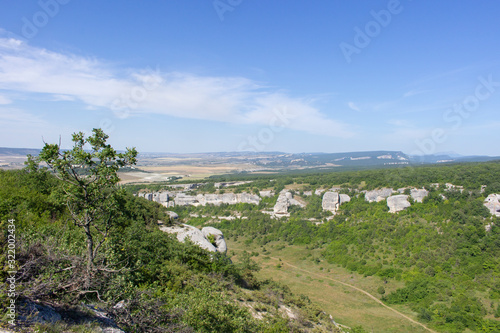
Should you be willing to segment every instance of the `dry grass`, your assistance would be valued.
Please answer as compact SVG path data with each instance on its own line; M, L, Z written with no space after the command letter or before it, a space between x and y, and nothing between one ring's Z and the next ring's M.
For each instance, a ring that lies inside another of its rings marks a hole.
M411 322L400 315L384 307L365 294L351 287L342 284L341 282L357 287L379 298L380 296L376 290L382 284L388 293L402 286L402 282L390 281L386 284L377 277L364 277L323 261L317 263L312 260L319 257L319 250L308 250L298 246L288 246L281 250L276 250L278 244L273 243L266 244L265 248L269 251L269 255L263 255L260 246L251 245L247 247L240 237L240 242L228 241L228 249L235 252L234 261L238 261L238 254L244 250L262 253L253 259L261 265L262 269L257 273L258 277L263 279L270 278L284 283L289 286L294 293L304 294L317 303L339 323L351 327L361 325L370 332L427 332L425 329ZM416 320L416 314L407 308L400 306L395 309ZM281 268L276 268L279 263L283 264Z

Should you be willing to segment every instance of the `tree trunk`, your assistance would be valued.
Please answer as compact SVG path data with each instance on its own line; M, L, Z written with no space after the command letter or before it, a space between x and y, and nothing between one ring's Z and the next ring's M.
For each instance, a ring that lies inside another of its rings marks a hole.
M87 268L86 272L84 288L89 290L91 281L92 274L94 270L93 259L94 259L93 248L94 250L93 238L90 229L90 225L89 223L84 226L84 227L87 238Z

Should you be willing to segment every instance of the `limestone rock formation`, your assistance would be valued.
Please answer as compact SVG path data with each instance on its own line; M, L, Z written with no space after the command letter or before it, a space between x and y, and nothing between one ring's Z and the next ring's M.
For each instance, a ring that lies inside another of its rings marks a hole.
M274 196L274 192L270 190L262 190L264 191L259 191L260 196L263 197L270 197Z
M273 209L273 212L275 216L288 216L288 208L292 205L297 205L303 208L305 207L305 204L300 201L299 201L293 197L292 193L287 191L288 190L282 190Z
M235 204L240 203L259 204L261 198L257 195L247 193L243 192L238 194L231 193L217 194L199 194L196 196L192 196L181 193L177 194L174 200L176 205L178 206L195 205L193 206L202 205L202 206L209 205L214 205L218 206L222 204Z
M410 192L410 194L414 201L417 202L422 203L424 198L427 196L428 196L429 192L427 190L423 189L411 189Z
M178 214L172 211L168 211L166 212L172 220L173 219L178 219L179 215L178 217Z
M237 194L237 201L243 203L255 204L257 205L260 203L261 199L258 195L246 193L247 192L245 192Z
M500 194L491 194L485 199L484 204L484 206L489 209L491 214L500 217Z
M294 198L296 197L291 196L291 198L288 198L290 205L296 205L302 207L300 208L305 208L306 205L302 202L296 199Z
M408 195L395 195L387 198L387 205L389 208L389 212L391 213L395 213L403 210L411 206L410 202L408 200Z
M333 212L337 211L339 206L340 206L340 197L338 193L336 192L326 192L323 196L322 202L322 206L323 210L328 210L332 212Z
M214 245L213 245L206 239L201 230L195 227L185 224L175 225L170 227L164 226L159 226L160 230L172 234L176 234L177 241L184 242L188 238L195 244L208 251L213 252L217 251Z
M325 189L316 189L314 193L314 194L319 196L320 195L324 192L325 192Z
M278 197L277 201L273 209L275 215L276 214L288 214L288 208L290 205L287 195L288 193L291 197L291 193L282 191Z
M339 204L341 205L346 202L350 202L351 199L349 195L345 194L339 194Z
M214 237L215 245L217 252L226 253L227 251L227 247L223 234L220 230L213 227L204 227L201 231L204 236L208 241L210 236L210 235Z
M369 202L379 202L384 200L390 196L391 196L393 192L394 192L392 188L384 188L380 189L371 191L366 191L365 194L365 200Z
M196 197L194 196L187 195L183 193L178 193L174 200L176 206L181 206L194 205L199 202L198 201Z
M340 205L346 202L348 202L352 199L346 194L340 194L337 192L328 191L330 192L326 192L323 196L322 205L323 210L328 210L334 213L337 211Z

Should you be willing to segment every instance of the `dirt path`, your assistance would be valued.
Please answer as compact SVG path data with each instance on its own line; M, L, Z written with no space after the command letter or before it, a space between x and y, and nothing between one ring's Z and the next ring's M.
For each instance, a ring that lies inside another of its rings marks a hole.
M285 261L281 260L282 263L293 268L315 276L320 277L323 279L327 279L343 285L356 290L366 295L372 299L379 304L388 309L403 317L413 323L422 327L428 331L433 333L437 333L437 332L427 327L421 323L416 321L415 320L400 312L395 309L388 306L371 294L353 285L331 278L327 276L312 272L298 267ZM269 257L275 260L279 260L279 258Z

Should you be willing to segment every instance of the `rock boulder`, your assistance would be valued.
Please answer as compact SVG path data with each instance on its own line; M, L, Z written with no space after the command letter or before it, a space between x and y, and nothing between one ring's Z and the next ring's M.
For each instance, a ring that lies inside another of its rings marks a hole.
M391 213L395 213L403 210L411 206L410 202L408 200L408 195L395 195L387 198L387 205L389 208L389 212Z
M216 247L209 242L205 237L202 232L202 231L195 227L185 224L177 225L169 227L164 226L160 226L160 230L171 234L175 234L178 241L183 242L188 238L195 244L208 251L213 252L217 251Z
M323 196L322 202L322 206L323 210L328 210L335 213L340 205L340 197L338 193L336 192L326 192Z
M371 191L366 191L365 194L365 199L369 202L379 202L384 200L390 196L391 196L393 192L394 192L392 188L384 188L380 189Z
M491 194L485 199L484 204L484 206L489 209L490 213L495 216L500 217L500 194Z
M288 208L290 205L289 201L287 197L287 193L291 194L288 192L281 192L273 209L274 213L275 214L279 214L283 215L288 213Z
M322 205L323 210L328 210L332 212L336 212L340 206L341 205L346 202L348 202L352 199L346 194L340 194L337 192L328 191L330 192L326 192L323 196Z
M217 252L226 253L227 251L227 246L222 232L218 229L211 227L204 227L201 231L204 237L205 237L208 241L210 236L214 236L215 245Z
M429 192L427 190L423 189L411 189L410 192L410 194L413 200L416 202L422 203L424 198L428 196Z

